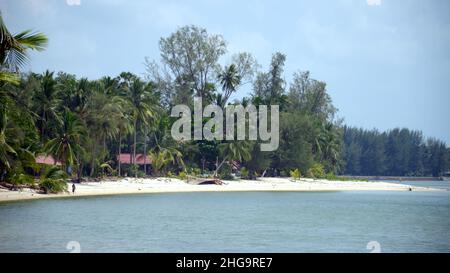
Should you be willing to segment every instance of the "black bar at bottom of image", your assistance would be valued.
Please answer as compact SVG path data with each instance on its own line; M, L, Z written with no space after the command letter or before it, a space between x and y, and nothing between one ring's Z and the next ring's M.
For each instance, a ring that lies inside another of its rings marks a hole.
M450 254L389 254L383 253L379 254L309 254L287 253L167 253L105 254L82 253L78 254L52 254L0 254L0 259L4 262L21 265L21 269L34 269L39 265L46 265L45 269L51 269L50 264L54 261L60 264L64 264L72 270L97 269L110 268L116 270L123 270L138 269L150 272L165 270L169 272L277 272L281 270L288 272L300 272L310 268L315 270L324 269L334 270L339 269L356 269L385 270L387 264L401 266L402 269L415 268L431 263L435 265L444 264L450 259ZM55 269L60 268L58 265Z

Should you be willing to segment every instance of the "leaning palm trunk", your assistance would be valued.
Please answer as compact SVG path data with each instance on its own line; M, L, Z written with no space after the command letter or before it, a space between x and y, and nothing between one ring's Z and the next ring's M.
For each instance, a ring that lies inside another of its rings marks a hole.
M226 161L226 157L224 158L220 164L218 164L218 158L217 156L216 163L216 169L214 173L214 177L217 177L218 176L218 172L223 165Z
M133 160L132 164L134 165L136 160L136 150L137 134L137 119L135 119L134 126L134 140L133 151L133 155L132 160ZM137 171L135 171L135 178L137 178Z
M130 167L133 163L133 159L132 146L131 133L128 137L128 142L129 152L130 150L129 155L129 157Z
M122 140L121 136L121 132L119 129L119 146L118 151L119 155L118 162L118 175L120 178L121 174L121 144Z
M95 170L95 166L96 152L97 148L95 147L98 145L93 144L92 155L91 163L91 167L90 176L92 177L94 174ZM94 143L96 142L94 138Z
M144 145L144 174L147 175L147 170L146 166L147 162L146 163L147 153L147 145L146 141L147 137L147 126L145 126Z

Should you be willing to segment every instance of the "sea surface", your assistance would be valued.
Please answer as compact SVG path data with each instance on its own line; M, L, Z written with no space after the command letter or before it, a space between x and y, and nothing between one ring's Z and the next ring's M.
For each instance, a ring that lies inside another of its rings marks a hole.
M431 188L445 189L449 191L450 191L450 180L446 180L440 181L442 180L434 181L399 181L392 180L390 181L378 181L381 182L386 182L400 184L415 186Z
M373 252L450 252L450 192L375 192L234 192L170 193L40 200L0 203L0 252L69 252L73 251L90 252Z

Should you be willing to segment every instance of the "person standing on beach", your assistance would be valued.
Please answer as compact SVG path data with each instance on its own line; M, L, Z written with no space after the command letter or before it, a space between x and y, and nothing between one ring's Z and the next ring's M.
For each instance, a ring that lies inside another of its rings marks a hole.
M74 195L76 188L76 187L74 183L72 185L72 192Z

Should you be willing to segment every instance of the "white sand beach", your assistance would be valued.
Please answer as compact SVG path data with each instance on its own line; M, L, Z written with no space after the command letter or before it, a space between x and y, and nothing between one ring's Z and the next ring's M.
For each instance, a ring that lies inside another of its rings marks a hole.
M0 190L0 202L9 201L48 198L112 195L127 194L152 193L189 192L228 192L251 191L355 191L444 191L446 190L426 187L420 187L401 184L382 182L339 181L303 179L295 181L287 178L261 178L257 180L244 180L224 181L224 185L193 185L181 180L174 178L147 178L143 179L137 178L125 178L115 181L105 180L101 182L84 182L80 184L76 184L76 190L75 194L68 193L52 194L40 194L28 189L17 191ZM72 188L70 183L68 189Z

